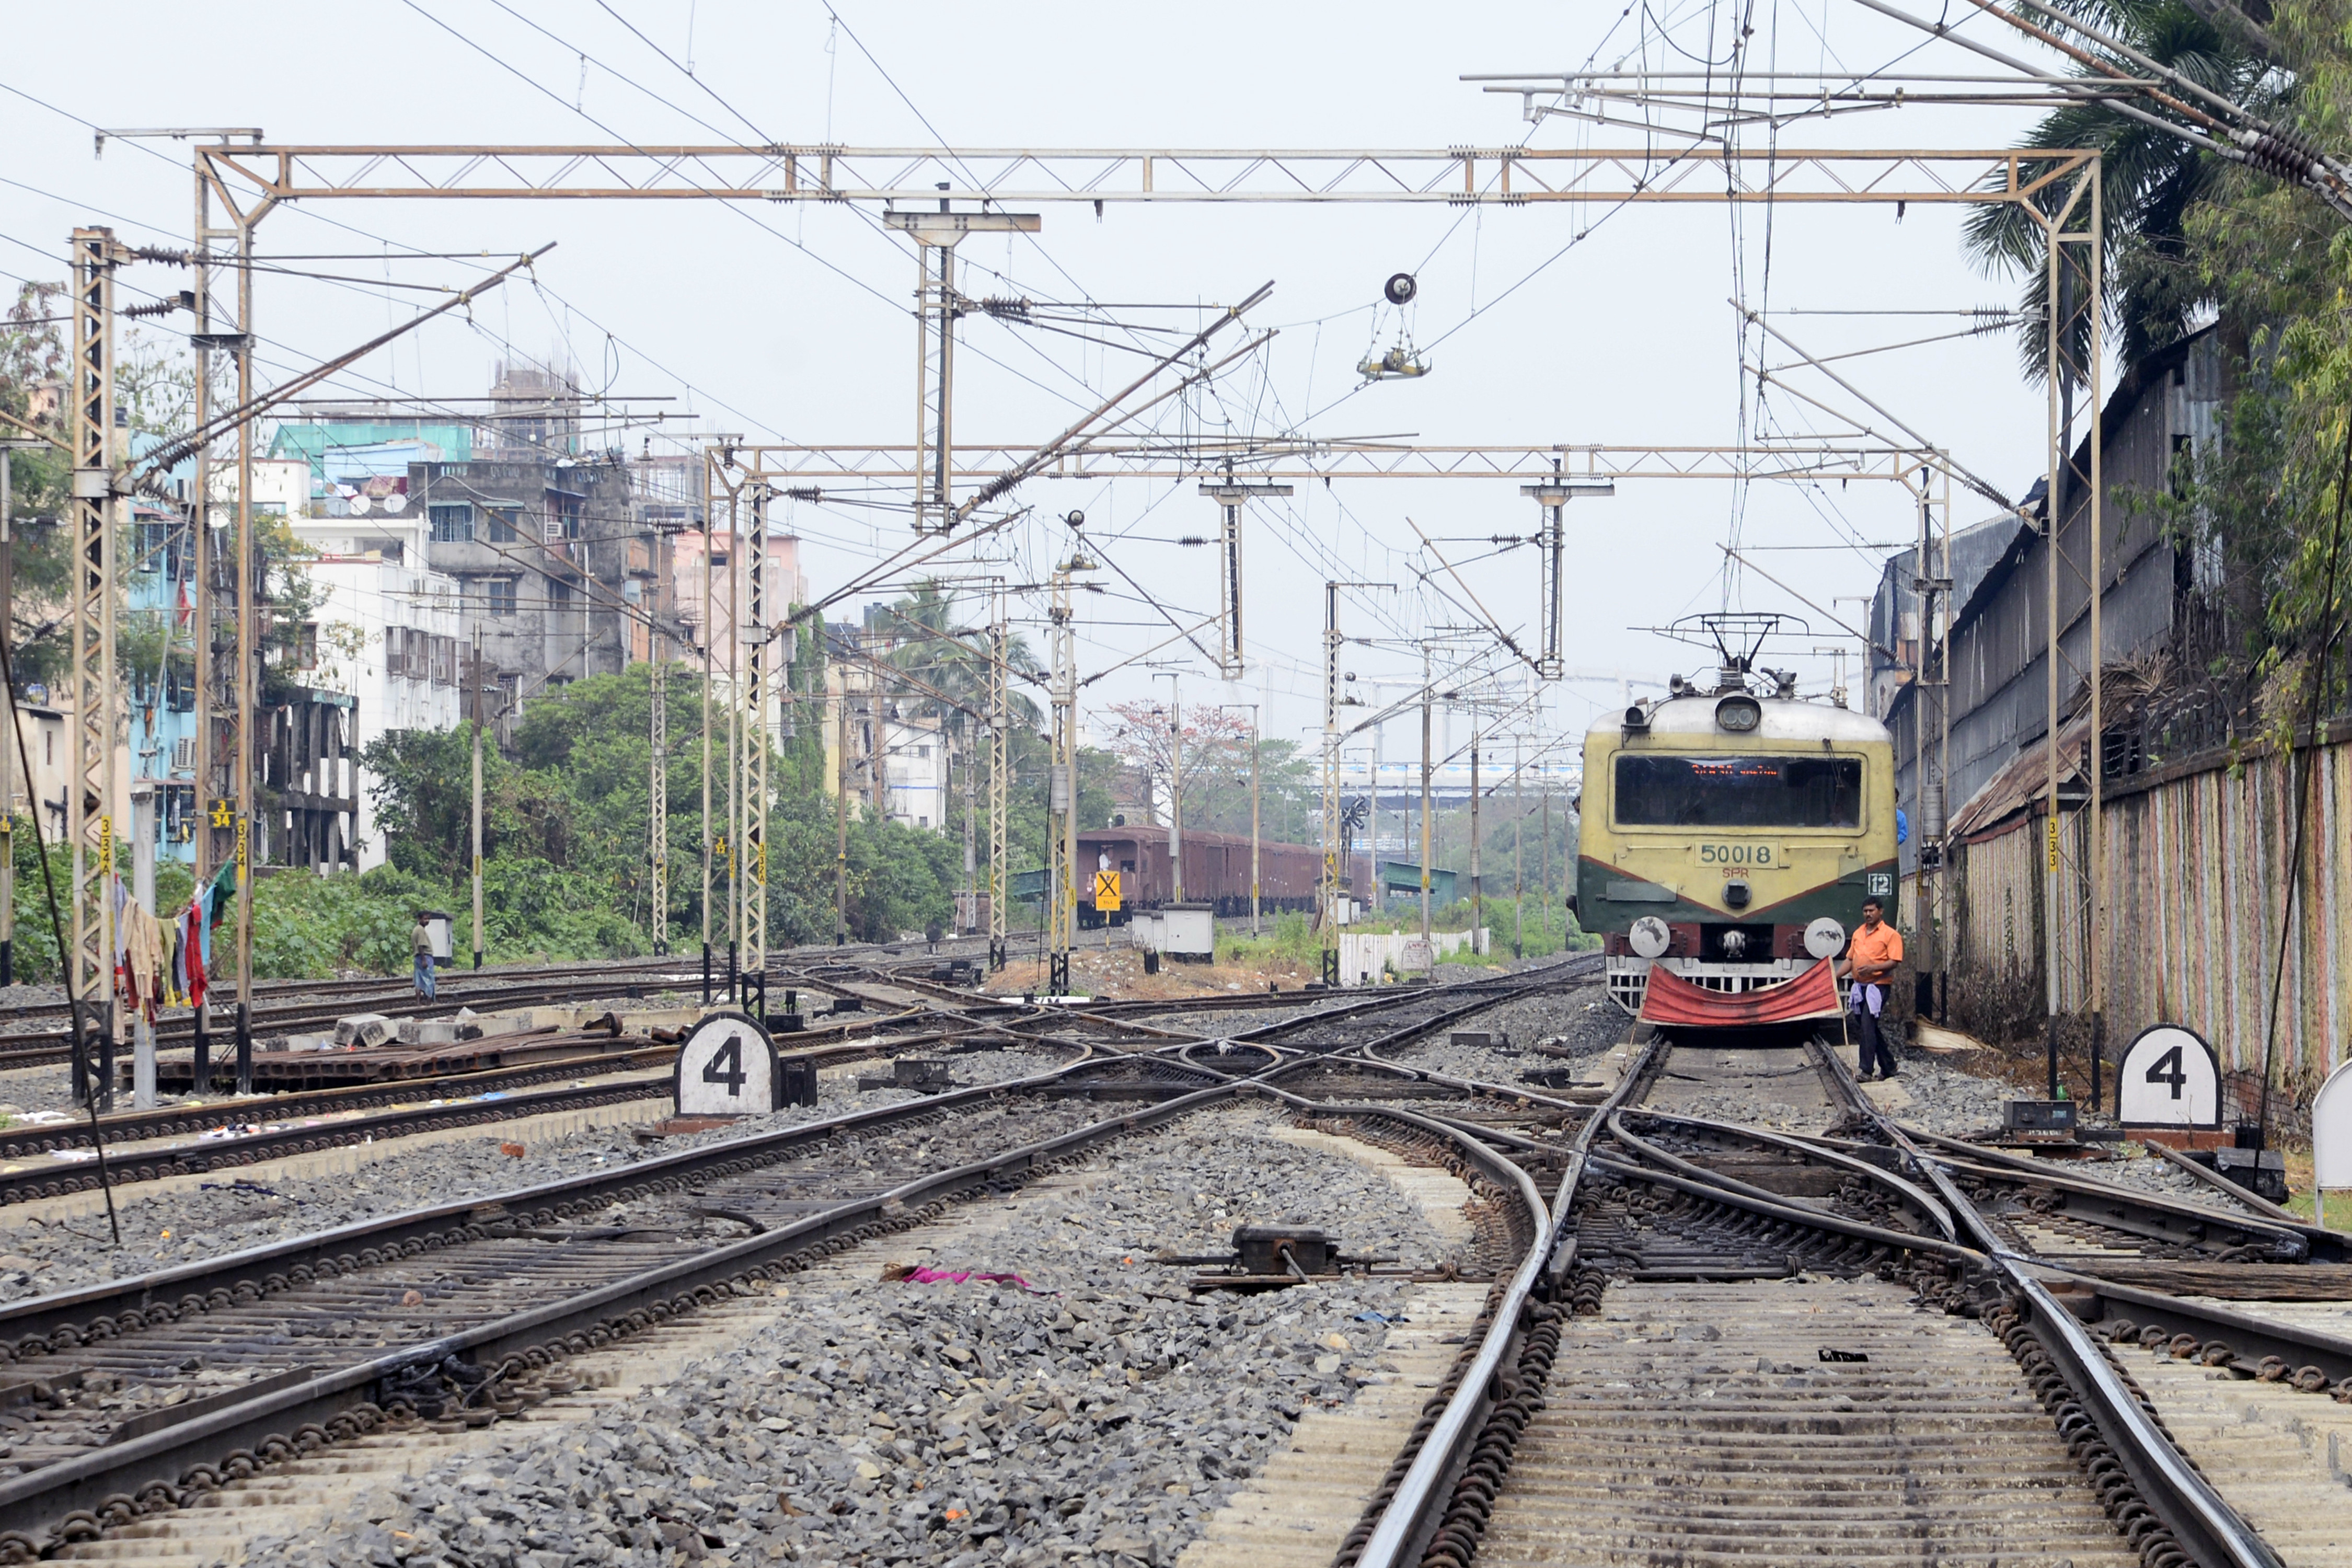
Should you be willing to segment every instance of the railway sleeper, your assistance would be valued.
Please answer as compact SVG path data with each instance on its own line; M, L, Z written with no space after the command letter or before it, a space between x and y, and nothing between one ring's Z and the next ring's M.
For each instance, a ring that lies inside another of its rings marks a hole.
M1893 1283L1908 1283L1921 1302L1958 1317L1981 1317L2011 1354L2111 1524L2147 1568L2187 1568L2190 1559L2144 1499L2057 1367L2010 1300L1988 1298L1990 1279L1971 1279L1959 1260L1865 1244L1855 1238L1826 1236L1801 1248L1818 1258L1808 1269L1874 1274ZM1471 1568L1519 1441L1533 1416L1543 1408L1545 1385L1557 1358L1565 1317L1599 1315L1611 1278L1626 1273L1624 1253L1591 1256L1580 1251L1578 1264L1565 1278L1565 1300L1533 1303L1508 1373L1497 1379L1496 1400L1420 1558L1421 1568ZM1349 1542L1359 1552L1387 1498L1383 1495ZM2147 1396L2126 1374L2125 1384L2155 1420ZM1343 1551L1338 1568L1349 1568L1355 1557ZM2274 1379L2295 1375L2275 1366L2268 1370Z

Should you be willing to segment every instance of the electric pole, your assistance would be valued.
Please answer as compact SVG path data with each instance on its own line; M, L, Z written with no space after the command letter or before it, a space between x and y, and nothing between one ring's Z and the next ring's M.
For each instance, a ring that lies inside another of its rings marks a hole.
M1483 880L1481 871L1481 800L1480 773L1482 733L1477 715L1474 708L1470 759L1471 763L1469 869L1474 910L1471 940L1472 952L1479 952L1484 932Z
M1219 502L1221 508L1220 638L1218 671L1225 680L1238 680L1244 675L1241 516L1244 503L1252 497L1265 499L1291 497L1294 488L1288 484L1236 481L1229 470L1217 479L1200 483L1200 493Z
M256 430L249 416L239 422L237 452L236 647L234 757L236 810L235 827L237 920L235 1052L236 1093L253 1093L252 975L252 916L257 730L261 726L258 706L257 605L260 585L256 559L252 512ZM250 331L240 335L236 354L239 408L250 408L255 396L252 342ZM250 225L243 230L239 289L241 321L249 322L252 279Z
M883 226L909 235L918 245L919 278L915 314L919 327L916 439L916 495L914 524L917 532L946 531L956 521L952 493L952 364L955 324L968 303L955 287L954 248L969 233L1038 233L1042 225L1038 215L988 212L951 213L950 201L942 195L935 214L915 210L885 212Z
M72 891L70 951L63 956L71 1018L73 1099L108 1110L112 1097L113 862L116 779L113 715L115 695L117 535L115 512L114 276L125 255L110 228L77 228L71 236L73 355L68 391L70 404L72 556L70 663L75 739L66 783ZM90 1047L95 1042L99 1061L95 1082L90 1075Z
M1540 873L1543 897L1540 930L1545 942L1549 943L1549 911L1553 901L1553 887L1550 873L1549 782L1548 772L1541 789L1542 833L1540 847ZM1566 944L1565 924L1563 930L1563 948Z
M1430 951L1432 906L1432 790L1433 664L1430 647L1423 644L1424 677L1422 686L1421 739L1422 742L1421 795L1420 933L1424 952Z
M1514 954L1515 960L1524 959L1523 879L1524 769L1525 765L1523 741L1514 737L1514 821L1513 825Z
M730 553L728 578L729 597L727 670L730 687L727 708L727 797L726 864L727 994L730 1005L736 1001L742 929L740 901L744 849L742 756L744 689L740 679L743 541L739 512L740 487L730 483L729 495Z
M1181 766L1181 681L1178 672L1171 670L1155 671L1155 679L1169 679L1171 682L1169 711L1169 736L1171 747L1170 783L1170 847L1172 902L1181 903L1184 900L1183 883L1181 793L1183 778Z
M470 812L472 954L474 970L483 968L485 949L483 878L483 689L485 676L482 627L478 620L472 650L470 692L472 710L471 759L471 807Z
M849 667L845 663L840 667L835 700L836 748L835 752L836 856L835 882L835 946L845 945L847 931L846 908L847 817L849 789Z
M1543 483L1520 486L1520 494L1537 500L1543 513L1538 538L1543 624L1542 651L1535 662L1537 674L1544 680L1557 680L1564 674L1563 642L1564 545L1564 509L1567 502L1577 496L1614 496L1613 481L1602 479L1570 479L1561 474L1561 460L1555 457L1553 478Z
M1338 942L1339 908L1342 880L1338 710L1341 706L1339 653L1344 641L1337 622L1338 595L1341 588L1393 588L1387 583L1327 581L1324 645L1322 882L1319 890L1323 983L1335 988L1339 983Z
M0 746L0 986L14 984L13 938L15 919L14 821L17 735L13 731ZM13 455L16 450L44 448L48 443L23 438L0 438L0 638L13 638Z
M1001 970L1006 963L1004 907L1008 890L1007 864L1009 741L1005 659L1007 648L1007 593L1001 579L993 588L990 631L989 743L990 830L989 835L989 966L992 971Z
M649 816L649 877L651 951L657 956L668 952L667 774L667 697L668 652L665 637L657 623L649 628L649 764L648 785Z
M703 1005L708 1006L711 999L713 855L711 773L713 765L712 695L715 668L713 649L715 631L715 509L712 503L717 454L705 450L703 555L703 611L700 628L702 675L700 698L701 953Z
M1251 935L1256 937L1260 930L1260 861L1262 785L1261 768L1261 709L1259 704L1228 703L1220 705L1221 710L1245 708L1252 712L1251 761Z
M745 634L735 640L744 649L748 665L741 775L742 819L739 840L741 868L740 905L743 973L765 973L767 931L766 862L765 841L769 804L770 767L769 684L767 680L766 596L769 487L761 482L751 494L748 615Z
M1075 715L1076 682L1072 579L1076 572L1096 570L1081 539L1075 541L1071 556L1052 574L1051 617L1054 641L1052 688L1053 758L1048 774L1048 832L1051 844L1046 892L1050 901L1048 994L1069 994L1069 960L1075 936L1076 912L1077 765Z

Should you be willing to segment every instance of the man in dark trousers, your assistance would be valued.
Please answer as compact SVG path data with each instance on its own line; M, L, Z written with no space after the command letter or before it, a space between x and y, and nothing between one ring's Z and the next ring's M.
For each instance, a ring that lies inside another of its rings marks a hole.
M1895 1058L1883 1036L1880 1018L1889 982L1905 957L1901 934L1884 920L1883 901L1874 896L1864 900L1862 925L1852 934L1842 972L1850 981L1847 1006L1853 1016L1859 1041L1859 1079L1869 1082L1875 1075L1890 1079L1897 1076Z
M419 912L415 916L411 934L411 942L414 959L414 978L418 997L431 1000L436 998L435 958L431 934L425 913Z

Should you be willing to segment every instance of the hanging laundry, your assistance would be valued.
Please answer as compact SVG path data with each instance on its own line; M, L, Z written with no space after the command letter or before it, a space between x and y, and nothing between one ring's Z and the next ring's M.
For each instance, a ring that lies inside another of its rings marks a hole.
M126 905L120 922L124 955L121 967L125 978L124 1000L131 1007L140 1010L150 1023L154 1022L163 994L166 943L164 928L155 916L135 902Z

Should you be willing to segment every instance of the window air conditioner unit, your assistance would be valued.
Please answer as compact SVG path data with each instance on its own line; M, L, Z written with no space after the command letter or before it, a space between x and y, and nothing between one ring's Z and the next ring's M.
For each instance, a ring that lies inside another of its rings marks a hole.
M172 766L176 771L193 771L196 764L196 745L194 737L184 737L173 741L172 756Z

